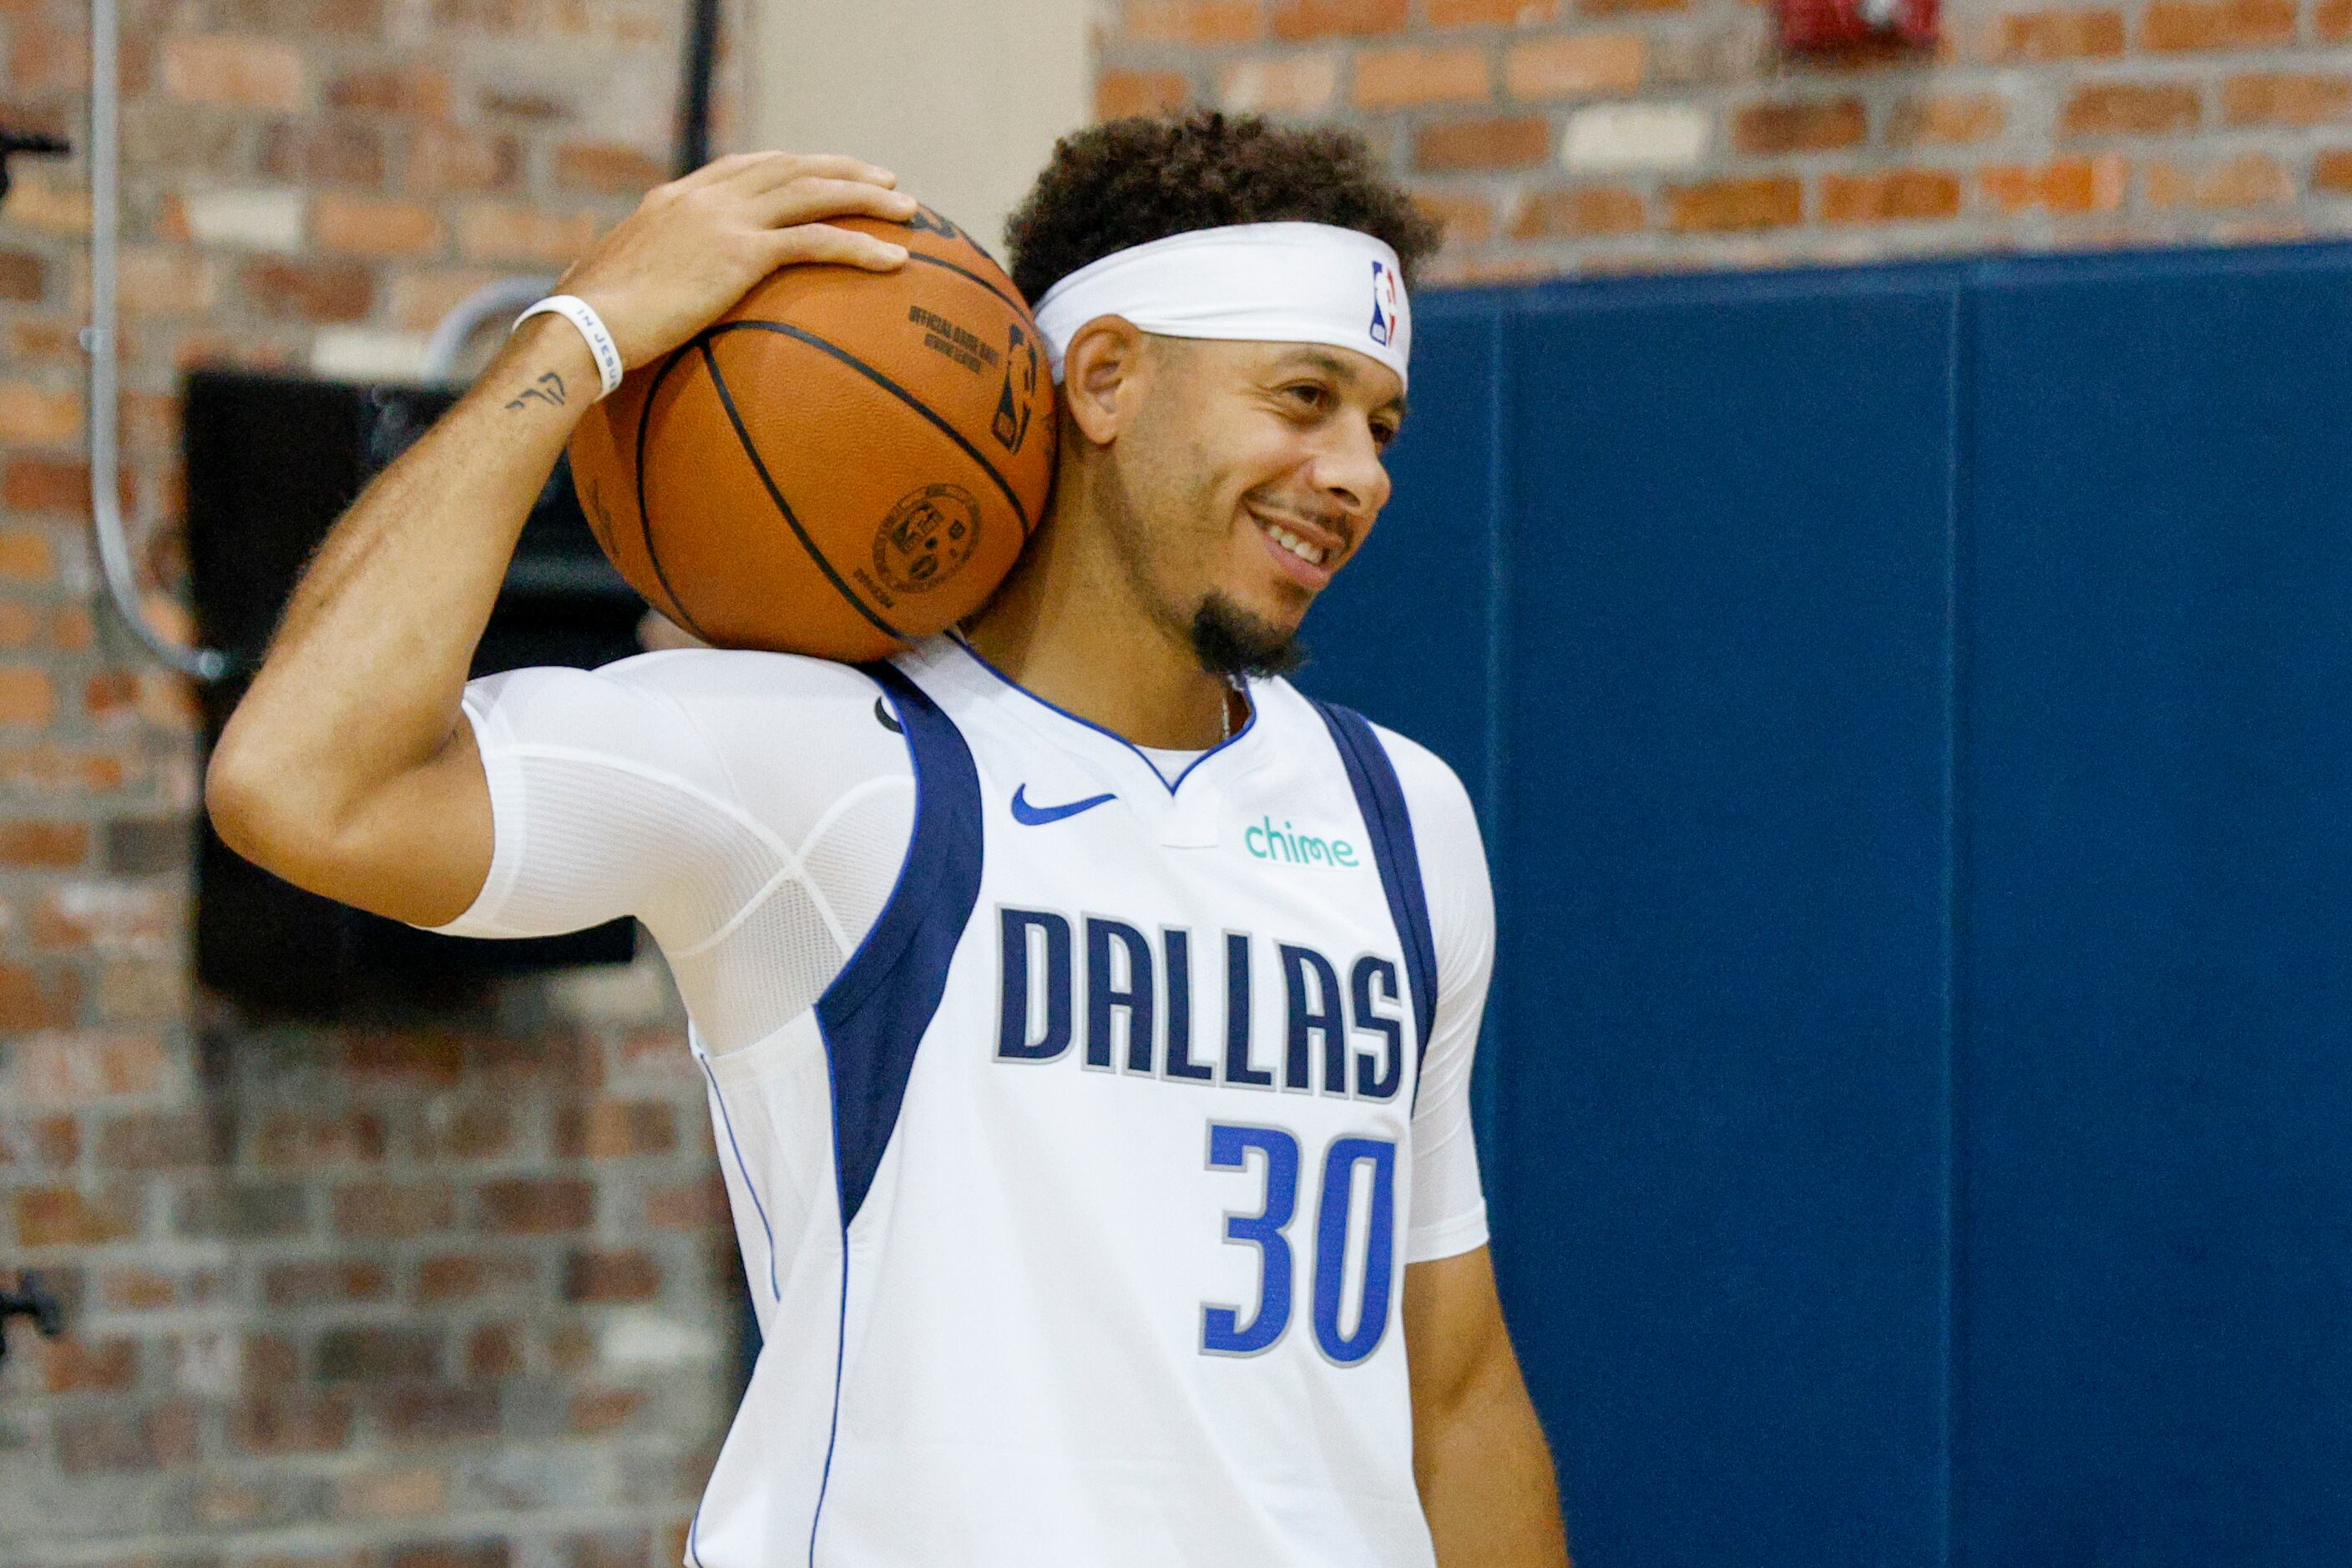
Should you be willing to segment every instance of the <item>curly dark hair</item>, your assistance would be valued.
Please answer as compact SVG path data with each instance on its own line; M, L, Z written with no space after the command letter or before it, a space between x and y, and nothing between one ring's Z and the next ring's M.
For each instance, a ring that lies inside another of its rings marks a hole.
M1339 128L1278 126L1258 117L1196 109L1174 117L1138 116L1107 121L1064 138L1006 227L1011 277L1033 303L1063 277L1116 251L1195 229L1259 222L1307 221L1356 229L1385 241L1397 252L1409 283L1419 262L1438 247L1442 226L1415 205L1404 189L1378 171L1361 137Z

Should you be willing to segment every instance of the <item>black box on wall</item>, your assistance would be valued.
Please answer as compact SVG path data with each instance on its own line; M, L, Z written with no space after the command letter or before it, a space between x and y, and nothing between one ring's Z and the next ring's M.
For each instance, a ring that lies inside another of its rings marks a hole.
M456 401L452 389L333 383L299 376L204 370L187 377L184 426L191 574L198 637L235 657L238 672L202 691L205 756L247 686L303 566L333 522L367 482ZM199 812L195 942L198 979L245 1003L317 1015L368 999L457 999L482 976L583 963L627 962L634 954L634 922L624 921L555 938L491 942L440 937L302 891L235 855ZM645 605L603 556L574 499L568 467L560 463L533 508L471 669L475 676L538 664L593 668L637 651L635 629Z

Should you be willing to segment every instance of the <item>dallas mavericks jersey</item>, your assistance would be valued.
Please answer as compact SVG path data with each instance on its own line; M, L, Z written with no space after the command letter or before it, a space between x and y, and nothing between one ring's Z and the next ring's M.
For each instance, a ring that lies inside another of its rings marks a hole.
M1397 777L1369 724L1276 681L1254 683L1252 721L1170 786L1128 743L1029 697L1018 701L967 651L943 638L871 672L914 757L918 808L908 856L884 914L814 1009L755 1046L701 1058L764 1344L688 1540L695 1568L978 1564L989 1568L1432 1564L1414 1486L1402 1307L1412 1104L1436 987L1427 909Z

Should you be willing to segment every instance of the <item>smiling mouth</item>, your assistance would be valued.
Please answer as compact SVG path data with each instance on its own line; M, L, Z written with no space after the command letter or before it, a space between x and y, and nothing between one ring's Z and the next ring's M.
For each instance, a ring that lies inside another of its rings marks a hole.
M1261 518L1255 518L1262 531L1276 543L1309 564L1321 567L1330 552L1323 547L1304 540L1284 526Z

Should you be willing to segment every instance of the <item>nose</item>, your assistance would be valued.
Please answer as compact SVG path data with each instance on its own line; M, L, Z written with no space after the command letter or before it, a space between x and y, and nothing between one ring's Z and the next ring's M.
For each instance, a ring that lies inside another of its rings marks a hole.
M1360 528L1370 524L1390 496L1391 481L1369 422L1361 417L1332 420L1332 434L1317 457L1313 479L1317 490L1350 516Z

